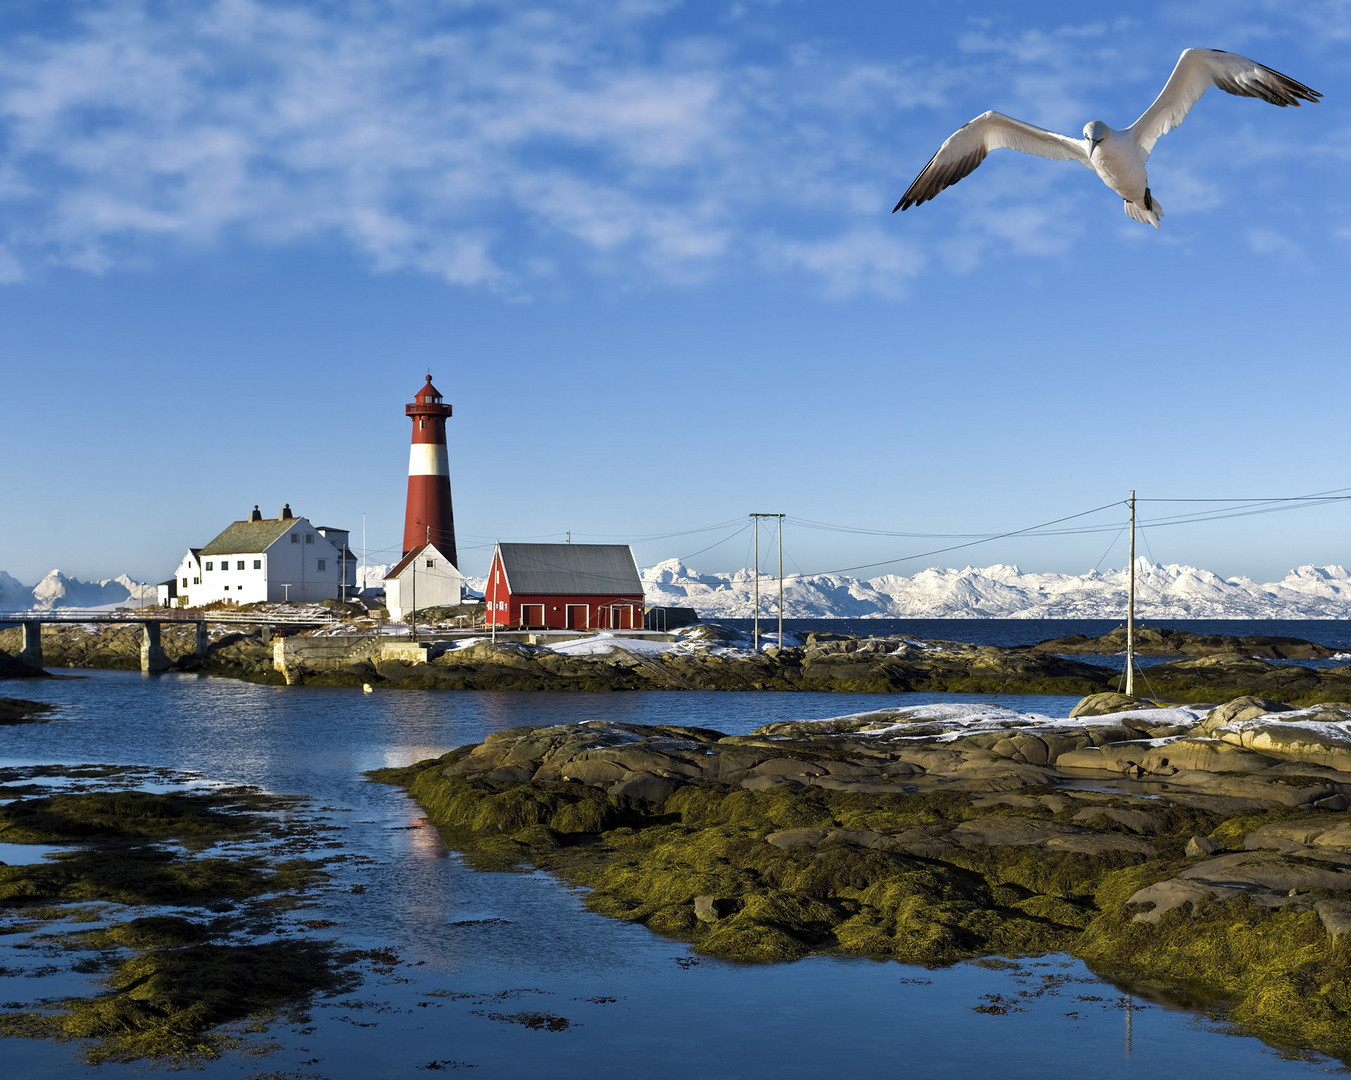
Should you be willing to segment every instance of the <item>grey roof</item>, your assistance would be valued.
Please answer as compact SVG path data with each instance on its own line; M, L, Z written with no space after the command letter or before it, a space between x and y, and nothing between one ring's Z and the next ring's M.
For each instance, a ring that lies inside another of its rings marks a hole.
M202 556L212 555L262 552L293 527L303 520L295 517L286 519L272 519L235 521L199 551Z
M626 545L502 543L498 545L510 592L519 595L590 595L643 597L644 589L630 548Z

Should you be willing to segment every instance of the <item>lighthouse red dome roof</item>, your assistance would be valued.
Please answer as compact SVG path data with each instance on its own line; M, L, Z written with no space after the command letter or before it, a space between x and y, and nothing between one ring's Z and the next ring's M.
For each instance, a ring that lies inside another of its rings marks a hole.
M430 374L425 376L426 381L425 384L415 395L415 399L419 401L428 401L439 402L442 400L442 396L432 383L432 378Z

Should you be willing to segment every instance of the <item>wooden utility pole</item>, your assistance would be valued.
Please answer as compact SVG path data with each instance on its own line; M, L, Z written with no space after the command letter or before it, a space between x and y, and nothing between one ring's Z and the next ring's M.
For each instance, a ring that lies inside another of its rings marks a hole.
M778 514L778 566L779 588L779 606L778 645L781 650L784 646L784 591L782 534L783 514Z
M754 524L754 615L753 650L758 652L759 602L758 546L758 523L760 514L751 514Z
M758 522L761 517L773 517L778 519L779 534L778 539L779 558L778 565L779 593L779 646L783 645L783 581L782 558L782 526L784 513L751 513L755 528L754 535L755 560L754 565L754 615L753 648L758 652L759 613L758 530Z
M1126 696L1133 698L1135 597L1135 555L1136 495L1133 489L1130 494L1130 526L1128 591L1127 636L1125 690Z

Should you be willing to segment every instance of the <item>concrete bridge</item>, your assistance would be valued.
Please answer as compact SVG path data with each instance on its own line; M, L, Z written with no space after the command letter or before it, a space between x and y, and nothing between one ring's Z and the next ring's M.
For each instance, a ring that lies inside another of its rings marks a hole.
M41 631L42 625L137 624L141 626L141 671L146 674L167 670L171 665L161 646L161 631L164 624L177 625L194 624L196 633L196 656L205 658L208 644L207 624L238 626L256 626L264 628L264 640L270 639L275 628L310 629L338 622L332 618L248 613L201 612L189 609L148 615L143 611L127 609L112 611L86 611L64 609L51 612L0 612L0 629L16 625L22 628L22 648L16 659L40 670L43 666Z

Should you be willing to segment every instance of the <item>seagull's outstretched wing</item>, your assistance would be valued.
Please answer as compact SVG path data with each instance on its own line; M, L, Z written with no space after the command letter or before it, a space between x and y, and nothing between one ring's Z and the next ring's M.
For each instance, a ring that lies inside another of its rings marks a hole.
M1009 148L1051 159L1078 161L1091 168L1085 146L1081 141L1034 126L993 111L987 111L965 125L948 138L910 186L892 212L905 209L932 199L940 192L974 171L992 149Z
M1159 96L1129 130L1144 157L1148 158L1158 138L1182 123L1190 110L1212 85L1232 95L1257 97L1279 106L1299 106L1301 100L1316 103L1322 95L1287 76L1243 56L1213 49L1187 49L1183 53Z

